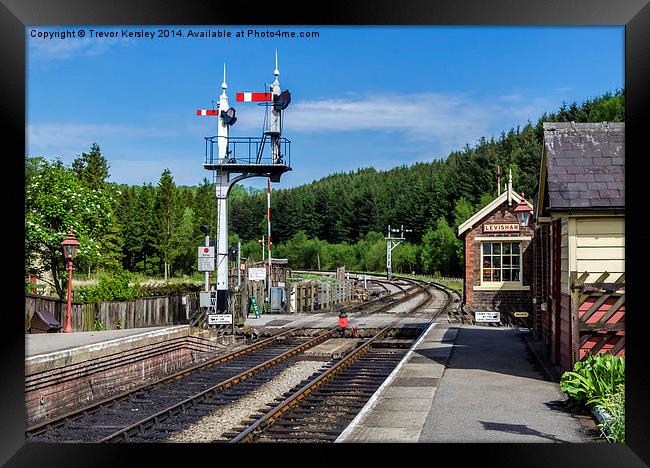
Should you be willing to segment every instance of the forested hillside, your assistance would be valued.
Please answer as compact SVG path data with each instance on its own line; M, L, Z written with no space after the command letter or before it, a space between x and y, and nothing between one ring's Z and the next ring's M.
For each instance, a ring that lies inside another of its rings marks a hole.
M455 234L457 226L496 195L496 167L500 164L503 184L508 170L512 170L514 188L530 199L535 193L540 162L543 121L624 121L624 94L617 91L579 104L563 105L556 113L541 116L538 122L502 132L498 138L483 138L476 144L451 153L446 159L400 167L380 172L369 166L355 172L334 174L306 185L272 191L272 235L274 256L287 257L294 268L332 268L344 264L350 269L384 270L385 266L385 242L382 237L388 225L403 225L413 230L408 239L393 252L394 271L412 271L458 275L462 270L462 247ZM77 264L82 271L125 270L163 276L189 274L196 270L196 248L205 239L198 227L204 224L215 226L216 206L213 186L206 178L199 187L177 187L170 170L164 169L157 185L132 187L107 183L110 167L98 144L93 144L90 151L79 156L70 167L38 157L26 157L26 270L33 272L52 270L59 288L63 263L58 245L69 227L74 228L82 245ZM230 199L230 242L242 241L244 256L261 260L261 248L257 240L266 234L266 193L235 186ZM372 161L372 155L366 155L365 160Z

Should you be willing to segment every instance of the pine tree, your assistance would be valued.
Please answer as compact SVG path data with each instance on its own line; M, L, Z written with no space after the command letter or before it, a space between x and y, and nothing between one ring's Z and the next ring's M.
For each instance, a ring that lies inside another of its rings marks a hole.
M178 251L175 248L178 217L178 190L169 169L165 169L162 174L156 190L155 205L155 209L158 226L157 247L160 252L163 265L164 279L167 281L171 273L171 265Z

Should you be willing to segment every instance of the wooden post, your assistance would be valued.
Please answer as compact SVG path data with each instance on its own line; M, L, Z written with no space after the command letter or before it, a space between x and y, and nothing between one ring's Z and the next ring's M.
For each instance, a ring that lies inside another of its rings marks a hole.
M571 299L570 304L570 331L572 354L571 366L580 359L579 356L580 342L578 321L579 322L578 314L580 289L573 287L578 286L577 281L577 272L573 270L570 274Z

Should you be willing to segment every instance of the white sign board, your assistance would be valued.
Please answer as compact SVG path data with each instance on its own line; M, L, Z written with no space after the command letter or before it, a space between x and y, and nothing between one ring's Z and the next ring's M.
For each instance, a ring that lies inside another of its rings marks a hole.
M210 307L214 308L216 304L216 291L203 291L201 292L200 293L200 307Z
M209 315L208 316L208 324L211 325L233 324L232 315L230 314L211 314Z
M204 272L207 271L215 271L215 264L214 247L200 246L198 249L198 271Z
M249 281L264 281L266 278L266 268L261 268L257 267L259 268L249 268L248 271L248 277Z
M475 321L478 322L500 322L500 312L475 312Z

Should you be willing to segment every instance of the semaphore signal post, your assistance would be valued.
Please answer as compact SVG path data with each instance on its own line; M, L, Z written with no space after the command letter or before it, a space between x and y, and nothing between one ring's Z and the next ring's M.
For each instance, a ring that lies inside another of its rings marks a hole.
M291 94L288 90L282 91L278 78L279 72L276 52L274 75L275 79L268 92L239 92L236 96L237 102L256 102L265 107L263 134L259 137L230 137L230 128L237 121L235 109L230 107L227 94L226 68L224 63L224 75L217 109L197 109L197 116L217 116L217 135L205 137L206 146L204 168L213 171L216 191L218 215L217 226L216 263L216 299L215 308L218 313L226 313L228 309L228 230L227 203L230 190L238 181L254 177L264 177L268 179L268 190L270 194L270 182L279 182L282 174L291 170L290 161L290 141L282 137L283 112L291 102ZM269 234L269 266L271 261L270 250L270 231ZM268 145L271 150L265 151Z

